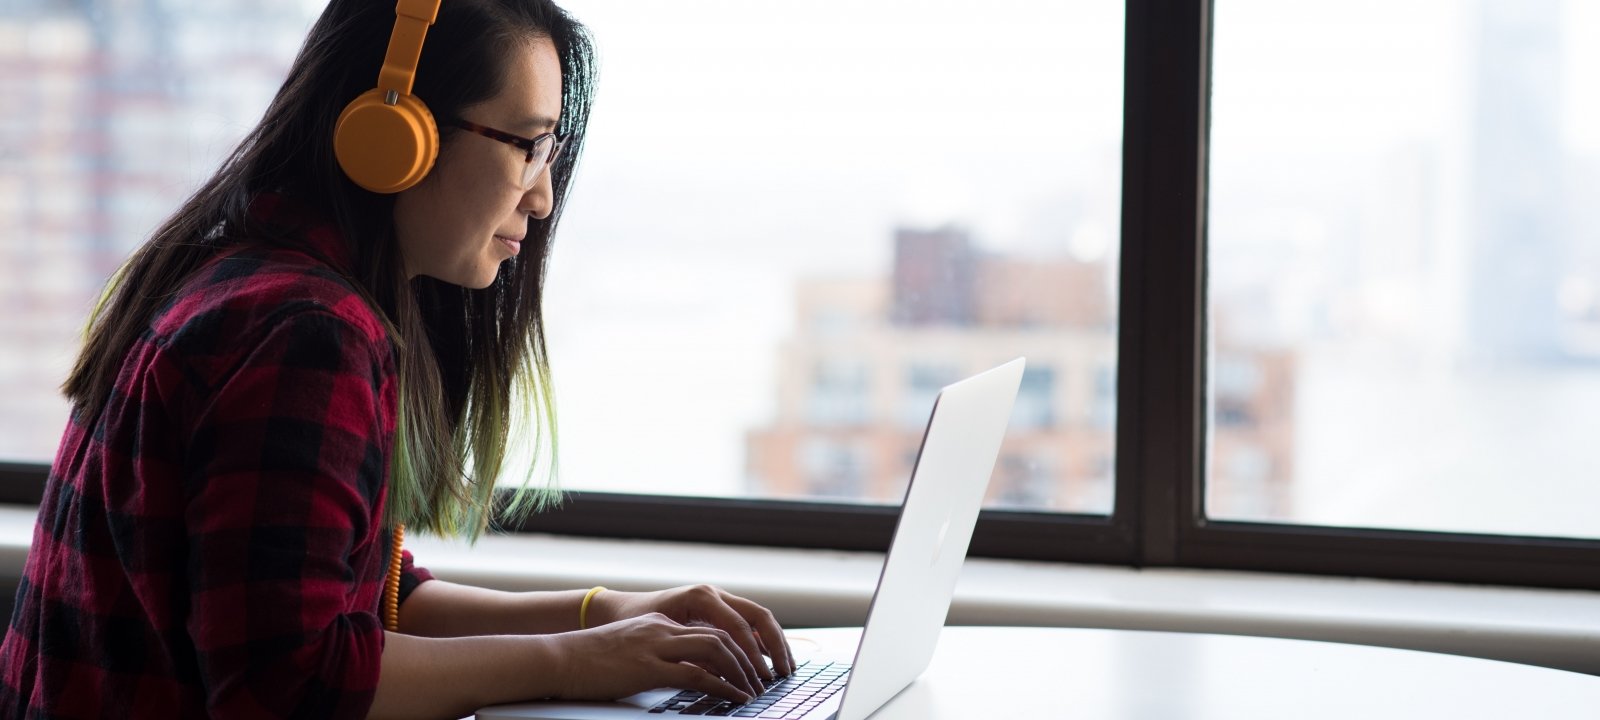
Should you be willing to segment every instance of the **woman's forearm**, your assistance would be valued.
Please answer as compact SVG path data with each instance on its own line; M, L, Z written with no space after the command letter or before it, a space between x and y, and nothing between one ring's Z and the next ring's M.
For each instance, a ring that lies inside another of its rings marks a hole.
M436 638L450 638L482 635L513 634L529 635L559 633L578 629L579 609L586 590L539 592L508 592L451 583L440 580L431 580L418 585L400 607L400 631L408 634Z
M486 705L557 696L562 691L560 648L553 638L518 635L509 635L451 638L428 638L388 632L383 650L379 685L368 717L379 720L453 720L467 716Z

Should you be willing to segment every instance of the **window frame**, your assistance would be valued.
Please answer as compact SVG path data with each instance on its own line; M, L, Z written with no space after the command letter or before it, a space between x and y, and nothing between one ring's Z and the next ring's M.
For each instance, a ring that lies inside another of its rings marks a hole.
M1124 119L1114 508L1110 516L986 510L981 513L970 553L976 556L1047 561L1263 571L1600 590L1600 540L1216 521L1205 517L1203 504L1206 461L1206 258L1207 168L1212 0L1127 0L1125 18ZM898 516L894 507L817 502L573 492L561 508L508 528L513 531L658 540L877 551L886 549ZM38 504L43 492L48 465L0 462L0 502Z

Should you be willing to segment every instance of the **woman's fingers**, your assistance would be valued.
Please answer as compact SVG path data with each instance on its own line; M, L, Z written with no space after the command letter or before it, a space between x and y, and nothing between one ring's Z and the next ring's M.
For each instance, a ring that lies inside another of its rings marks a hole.
M683 625L661 612L652 612L592 629L553 636L559 643L569 668L560 695L567 698L592 700L622 697L645 689L673 685L744 703L765 692L764 685L740 646L726 631L706 625Z
M656 627L667 632L668 641L660 646L663 659L678 662L693 662L715 675L719 675L735 686L745 691L753 697L764 692L765 687L740 649L727 632L715 627L702 624L681 624L658 611L646 617L653 619Z
M763 635L757 630L757 639L765 656L773 658L773 667L776 674L781 677L786 677L794 672L798 665L788 651L786 643L775 649L767 644ZM784 637L780 629L777 636Z
M715 669L715 674L720 675L735 687L752 696L759 695L763 689L739 649L724 632L715 628L693 627L683 627L683 632L679 635L678 642L672 649L673 659L698 663Z
M757 669L747 656L745 651L740 647L731 634L720 629L712 628L708 631L713 632L728 654L738 662L744 678L754 695L760 695L765 689L762 676L757 673ZM759 653L756 657L759 661Z
M760 638L751 638L752 642L759 641L772 659L778 674L786 676L794 672L795 663L786 638L774 615L766 608L754 602L723 591L722 601L741 617L744 626L753 629ZM752 657L765 669L765 661L760 661L759 646ZM772 679L770 674L764 673L765 679Z
M681 663L672 663L670 667L663 669L663 676L675 687L697 691L739 703L750 702L754 697L736 687L715 674L693 664Z
M732 635L722 631L720 638L740 662L752 687L757 695L765 691L765 680L771 679L771 672L767 669L758 648L755 652L753 663L748 651L739 645ZM747 640L751 645L755 644L754 637Z
M755 605L722 591L717 591L717 595L704 603L699 613L709 622L726 632L737 645L756 678L768 681L775 679L763 658L760 643L751 624L744 613L737 608L730 605L730 601L739 601L749 605Z

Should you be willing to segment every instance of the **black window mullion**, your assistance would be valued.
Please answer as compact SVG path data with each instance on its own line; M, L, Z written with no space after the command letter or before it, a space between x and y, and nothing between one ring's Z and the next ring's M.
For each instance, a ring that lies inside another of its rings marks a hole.
M1205 0L1128 0L1126 18L1125 99L1118 452L1118 516L1127 513L1139 542L1138 563L1146 565L1171 565L1180 561L1180 529L1200 516L1196 484L1203 454L1201 407L1204 305L1202 301L1205 131L1207 27L1210 3Z
M582 491L569 493L561 506L506 528L515 532L538 532L582 536L840 549L881 549L887 547L896 517L888 506L797 501L793 502L721 497L660 496Z

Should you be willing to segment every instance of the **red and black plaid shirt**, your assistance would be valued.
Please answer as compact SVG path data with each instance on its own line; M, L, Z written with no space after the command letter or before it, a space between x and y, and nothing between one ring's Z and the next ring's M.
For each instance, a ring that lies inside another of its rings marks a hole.
M253 203L250 214L262 226L295 235L310 252L258 246L228 253L209 263L151 323L126 356L104 413L70 420L47 483L11 622L0 650L0 718L192 717L364 718L373 700L385 638L378 610L389 545L381 520L396 420L397 380L394 353L383 326L348 282L349 252L336 232L281 196L267 195ZM431 575L404 555L402 598Z

